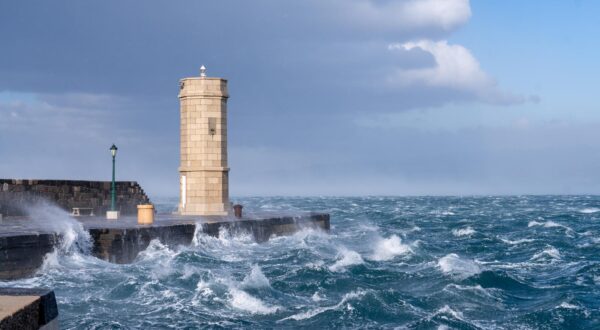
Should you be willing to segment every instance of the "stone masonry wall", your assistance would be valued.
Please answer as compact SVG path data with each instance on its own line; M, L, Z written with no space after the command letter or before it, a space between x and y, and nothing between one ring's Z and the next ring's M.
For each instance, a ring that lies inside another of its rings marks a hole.
M70 213L74 207L93 208L96 215L102 215L110 208L111 200L111 182L85 181L59 180L32 180L0 179L0 214L7 216L18 216L27 215L26 210L28 206L41 201L47 201L57 205ZM133 181L121 181L116 183L116 207L124 215L137 213L137 204L145 204L151 202L139 184Z

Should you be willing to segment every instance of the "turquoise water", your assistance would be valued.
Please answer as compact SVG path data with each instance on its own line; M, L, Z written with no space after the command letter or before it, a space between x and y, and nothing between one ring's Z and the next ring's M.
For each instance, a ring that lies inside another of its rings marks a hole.
M253 198L239 198L247 212L268 210L285 211L317 210L331 213L331 234L305 229L292 236L274 238L264 244L255 244L249 236L233 236L223 231L218 239L198 234L192 246L170 249L155 241L132 265L117 265L103 262L73 247L85 245L86 236L75 228L61 250L48 256L46 263L35 278L0 284L15 286L46 286L54 288L59 302L61 326L68 329L113 329L276 328L339 328L494 329L565 329L600 328L600 196L578 196L516 197L477 197ZM173 206L170 200L160 205L164 211Z

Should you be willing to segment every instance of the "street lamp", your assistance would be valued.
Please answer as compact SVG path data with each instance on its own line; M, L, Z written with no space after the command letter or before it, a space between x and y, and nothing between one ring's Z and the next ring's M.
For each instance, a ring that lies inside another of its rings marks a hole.
M110 149L110 150L112 157L112 175L111 196L111 211L116 211L116 195L115 174L115 159L117 152L118 148L113 144Z

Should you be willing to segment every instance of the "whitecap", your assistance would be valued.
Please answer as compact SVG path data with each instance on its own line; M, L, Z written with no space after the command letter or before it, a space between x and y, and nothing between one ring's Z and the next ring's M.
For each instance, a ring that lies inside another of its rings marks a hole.
M457 237L468 236L472 235L476 232L472 227L468 226L469 227L458 229L456 229L452 230L453 235Z
M320 296L318 292L315 292L311 297L311 299L315 302L323 301L324 299L324 298Z
M214 294L213 290L208 286L210 285L202 280L200 280L199 282L198 280L197 286L195 290L199 294L203 297L205 297L205 298Z
M581 213L587 214L591 214L595 213L600 212L600 208L597 208L594 207L590 208L585 208L578 211Z
M543 223L536 221L531 221L528 223L528 227L539 226L543 225Z
M566 230L567 231L572 232L573 230L569 227L553 221L549 220L550 221L543 222L531 221L528 223L528 227L541 226L545 227L546 228L562 228Z
M525 239L527 238L515 240L511 240L500 238L501 241L507 244L512 245L517 245L525 243L529 243L535 241L535 239Z
M242 280L241 286L245 288L257 288L270 287L270 282L261 270L258 265L253 265L250 273Z
M164 244L158 239L152 239L149 244L147 248L139 253L137 258L140 260L149 261L169 261L174 258L177 253Z
M445 306L436 311L436 312L434 315L444 314L448 314L455 318L456 319L463 321L465 321L464 317L462 312L454 310L447 305L445 305Z
M307 268L314 270L319 270L323 268L324 262L323 260L318 260L314 262L309 262L304 265Z
M531 260L535 260L546 257L549 257L553 259L560 259L560 254L559 250L552 246L548 246L547 248L540 252L535 254L534 255L531 259Z
M580 307L576 305L568 303L569 302L563 302L557 307L567 309L580 309Z
M237 309L249 312L253 314L272 314L281 308L278 306L270 306L266 305L263 301L241 290L234 288L230 288L229 293L231 297L229 301L230 301L231 306Z
M364 260L358 252L350 250L344 248L339 251L338 258L339 258L334 264L329 267L329 270L335 272L345 269L345 267L364 263Z
M367 293L364 291L353 292L355 291L348 293L343 296L341 301L335 305L331 306L321 307L310 310L306 312L296 314L282 319L276 322L280 322L288 320L294 320L298 321L302 320L309 319L317 315L330 310L335 310L340 308L345 305L348 300L359 298L365 295Z
M380 239L376 244L373 254L370 259L380 261L390 260L399 255L409 253L413 251L408 245L402 244L401 239L397 235L393 235L389 238L385 239Z
M460 258L457 254L452 253L443 257L438 260L438 265L443 272L451 275L465 278L479 273L481 272L480 267L473 261L468 259L464 259Z

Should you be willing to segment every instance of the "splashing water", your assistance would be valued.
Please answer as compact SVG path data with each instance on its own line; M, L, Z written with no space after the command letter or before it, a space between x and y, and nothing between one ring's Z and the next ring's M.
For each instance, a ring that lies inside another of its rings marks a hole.
M481 272L480 268L475 262L461 258L457 254L452 253L447 255L443 257L438 260L438 265L442 271L442 272L464 278L477 274Z
M131 264L120 265L104 262L88 254L89 238L80 225L58 209L42 207L32 211L42 224L62 234L62 244L34 278L0 283L4 286L54 287L59 304L61 328L70 329L107 328L316 328L523 329L567 329L600 328L600 227L600 212L584 211L600 204L600 196L560 196L542 197L516 196L512 197L442 197L286 198L282 197L237 199L249 213L268 210L331 211L331 234L309 229L258 244L251 237L222 231L218 237L209 237L198 230L190 247L170 248L156 240ZM176 201L165 204L171 210Z
M401 243L401 239L396 235L392 235L389 239L380 239L376 245L375 250L371 258L372 260L381 261L385 261L390 260L397 256L413 252L410 247Z
M27 214L36 225L39 228L44 231L53 232L59 234L61 243L58 249L57 253L72 253L76 252L85 253L89 253L91 246L91 239L89 234L80 223L71 217L67 212L56 206L50 203L41 201L26 208Z

